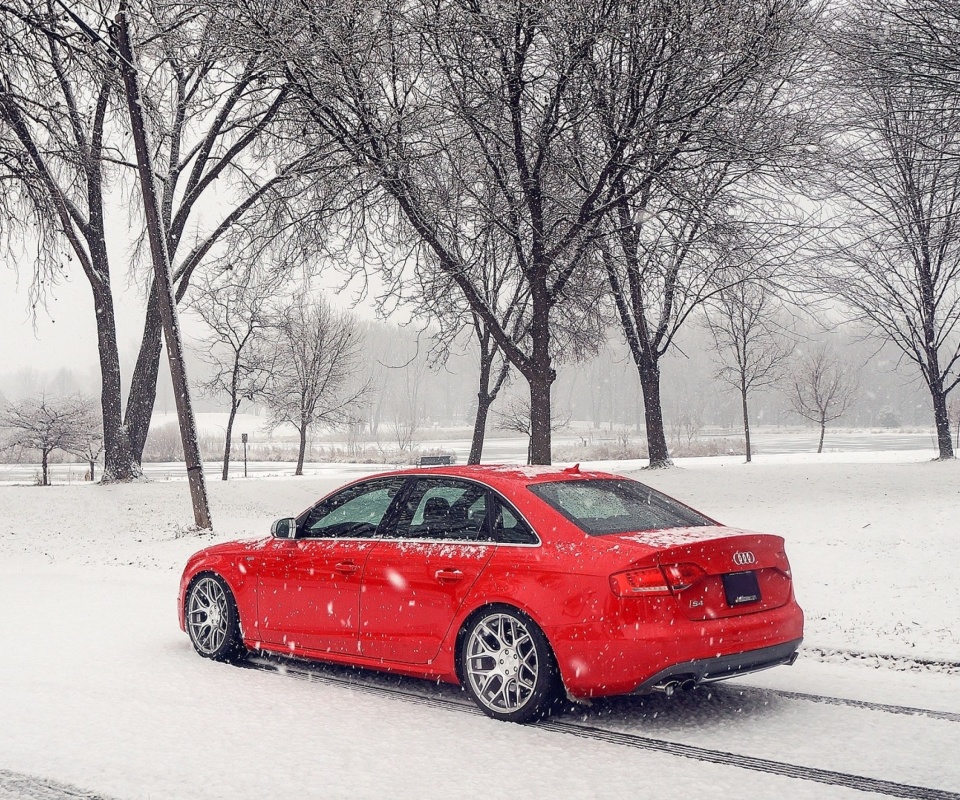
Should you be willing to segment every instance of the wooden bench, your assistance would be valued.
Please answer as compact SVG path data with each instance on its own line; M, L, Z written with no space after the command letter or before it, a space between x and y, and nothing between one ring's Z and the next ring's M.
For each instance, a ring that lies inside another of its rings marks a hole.
M417 463L418 467L439 466L444 466L451 465L453 462L452 456L448 455L426 455L419 458Z

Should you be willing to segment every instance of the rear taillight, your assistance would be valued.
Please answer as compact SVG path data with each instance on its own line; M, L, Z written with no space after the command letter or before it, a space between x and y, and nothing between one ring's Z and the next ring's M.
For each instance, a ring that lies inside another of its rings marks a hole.
M668 584L674 592L681 591L688 588L707 575L704 570L695 564L689 563L683 563L661 567L667 579Z
M623 597L640 595L663 594L669 594L670 590L665 581L664 576L658 567L636 569L614 574L610 578L611 587L614 593Z
M610 577L611 588L616 595L623 597L642 595L665 595L681 591L689 587L706 575L703 569L691 562L672 565L635 569L615 574Z
M788 578L792 579L792 571L787 557L785 551L782 551L777 554L777 563L775 568Z

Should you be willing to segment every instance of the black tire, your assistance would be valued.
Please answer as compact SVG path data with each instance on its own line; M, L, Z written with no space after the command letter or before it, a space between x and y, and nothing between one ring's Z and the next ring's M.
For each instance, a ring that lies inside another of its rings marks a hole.
M469 619L465 626L458 651L458 667L464 688L484 714L502 721L525 723L541 719L550 713L558 697L560 685L559 672L550 644L541 629L526 614L508 605L499 604L487 607Z
M224 579L213 573L203 573L194 578L188 590L185 601L185 619L187 631L195 650L202 656L216 661L232 663L243 659L248 653L243 644L238 611L232 592Z

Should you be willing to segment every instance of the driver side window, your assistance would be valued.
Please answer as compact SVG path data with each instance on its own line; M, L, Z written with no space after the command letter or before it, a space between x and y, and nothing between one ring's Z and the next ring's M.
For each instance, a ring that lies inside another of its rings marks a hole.
M403 478L392 478L352 486L326 499L310 510L298 528L298 538L369 538L373 537L404 482Z

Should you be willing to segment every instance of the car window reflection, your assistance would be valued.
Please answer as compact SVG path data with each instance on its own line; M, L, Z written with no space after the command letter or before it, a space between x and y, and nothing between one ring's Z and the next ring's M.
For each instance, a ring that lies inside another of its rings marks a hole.
M404 481L398 478L352 486L327 499L311 509L302 525L298 526L303 538L371 538L375 536L387 512L402 486Z
M539 543L539 539L527 523L501 501L497 499L494 504L494 517L493 536L497 542L509 544L527 544L534 545Z
M417 480L413 488L402 503L396 528L396 536L405 539L424 539L450 541L488 541L492 539L487 522L487 489L482 485L446 478L426 478Z

